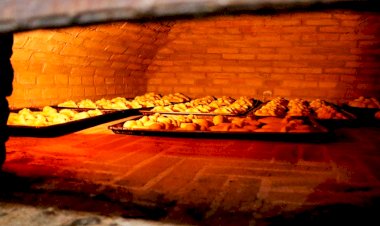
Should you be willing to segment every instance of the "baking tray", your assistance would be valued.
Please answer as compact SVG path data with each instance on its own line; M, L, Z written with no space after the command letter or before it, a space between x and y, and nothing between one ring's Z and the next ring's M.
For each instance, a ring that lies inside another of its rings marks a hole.
M92 117L68 122L64 123L45 126L37 126L15 125L8 125L9 136L36 137L55 137L63 135L98 125L107 122L119 119L133 115L138 114L138 110L131 110L120 111L110 110L101 110L103 115L94 116ZM41 111L41 108L27 108L33 111ZM88 110L82 109L74 109L79 112L87 111ZM69 109L74 110L70 108L58 107L57 110L65 109ZM22 109L14 109L16 110L11 110L11 112L17 112Z
M302 142L326 142L334 140L334 133L330 130L322 126L310 118L306 118L310 124L316 129L315 131L306 133L307 132L238 132L226 131L228 132L220 131L195 131L173 130L167 130L131 129L124 128L123 125L126 121L133 120L137 120L143 116L133 116L126 119L127 120L110 126L107 128L111 130L116 134L132 135L145 136L158 136L181 137L200 138L235 139L263 140L272 141L279 141Z
M342 107L344 110L355 115L357 118L357 124L360 126L374 126L379 127L380 125L380 120L375 118L375 116L376 112L380 111L380 109L378 108L368 108L352 107L346 104L343 104Z
M322 119L317 117L314 111L314 110L311 109L312 115L318 123L326 127L333 129L333 128L350 127L355 127L358 125L357 116L345 110L337 105L331 103L327 103L327 105L334 107L338 112L343 114L346 118L347 119Z
M345 110L356 115L358 118L359 119L365 118L366 119L374 119L375 113L380 110L379 108L367 108L353 107L343 103L342 108Z
M242 116L246 115L258 106L261 105L261 101L257 100L253 100L253 106L247 109L245 112L237 114L221 113L210 113L192 112L162 112L147 110L145 109L139 110L140 113L144 115L150 115L158 113L160 114L173 115L188 115L207 116L214 116L218 115L229 116Z

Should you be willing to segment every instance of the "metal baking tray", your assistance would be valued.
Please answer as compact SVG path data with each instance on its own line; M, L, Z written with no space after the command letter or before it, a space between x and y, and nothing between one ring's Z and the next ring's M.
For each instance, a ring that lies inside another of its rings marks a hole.
M269 141L280 141L303 142L326 142L334 140L334 133L330 130L322 126L316 122L311 118L304 118L315 130L310 132L255 132L215 131L195 131L173 130L168 130L160 129L162 130L139 129L128 129L122 126L127 121L132 120L136 120L144 116L139 116L133 116L126 119L127 120L110 126L109 125L108 129L112 130L115 134L153 136L185 137L196 138L209 138L232 139L266 140Z
M357 126L357 116L345 110L337 105L330 103L327 102L327 104L335 108L338 112L343 114L346 118L347 119L324 119L318 118L313 110L311 108L312 115L318 123L329 128L351 127L353 127Z
M173 115L188 115L207 116L214 116L218 115L229 116L242 116L246 115L254 109L261 104L261 101L254 99L253 102L253 106L247 109L245 112L237 114L221 113L210 113L192 112L160 112L149 110L144 110L146 109L139 110L140 113L144 115L150 115L158 113L160 114Z
M375 113L380 110L379 108L367 108L353 107L343 103L342 108L345 110L356 115L358 118L359 119L363 119L361 118L368 119L374 119Z
M107 122L138 114L138 110L131 109L133 110L118 111L114 110L101 110L103 115L94 116L92 117L68 122L64 123L45 126L38 126L16 125L8 125L9 136L37 137L55 137L63 135L98 125ZM88 111L85 109L76 109L60 107L53 107L58 110L65 109L69 109L74 110L79 112ZM27 108L33 111L41 111L41 108ZM22 109L15 109L10 112L17 112Z
M313 110L314 109L309 108L310 114L309 118L310 117L314 119L315 121L323 126L327 127L330 129L348 126L349 127L356 126L357 124L357 117L353 114L334 104L327 102L326 102L328 106L329 105L333 107L339 112L343 114L343 115L347 117L347 119L322 119L318 118ZM258 106L249 113L249 115L253 115L257 117L271 117L269 116L257 116L255 115L255 111L256 111L266 104L268 102L265 102ZM286 115L287 111L286 111L284 115L278 116L271 116L274 117L290 117ZM302 118L307 116L290 116L293 117L297 117Z

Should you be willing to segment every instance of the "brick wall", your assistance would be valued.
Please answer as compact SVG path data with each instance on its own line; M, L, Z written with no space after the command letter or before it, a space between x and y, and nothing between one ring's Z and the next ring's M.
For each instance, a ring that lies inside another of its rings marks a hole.
M246 95L260 98L264 90L270 90L274 96L314 98L318 97L331 100L355 97L361 95L380 97L380 63L380 15L376 13L335 10L318 12L294 12L290 14L221 16L189 20L180 20L169 23L151 23L147 24L117 23L60 29L40 30L16 34L12 62L15 69L14 94L9 98L11 107L38 106L53 104L70 99L77 100L85 98L98 99L103 97L132 96L149 91L153 91L161 93L182 92L193 97L209 94L214 95Z
M15 72L14 89L13 95L9 99L11 107L15 108L29 106L41 106L55 104L69 99L78 100L85 98L96 100L105 97L125 96L127 97L146 92L144 72L151 60L155 55L157 49L165 40L167 33L167 26L160 24L146 24L114 23L103 25L96 25L85 27L75 27L60 29L39 30L15 34L14 53L12 61Z
M148 90L159 92L169 92L178 91L194 96L200 96L206 93L214 95L238 95L261 96L264 90L271 90L274 96L299 97L313 98L317 97L334 100L360 95L379 96L380 86L379 81L380 63L380 15L376 14L338 10L325 12L297 12L289 14L267 15L221 16L199 20L180 21L173 26L169 34L167 44L161 47L148 69L146 74L147 78Z

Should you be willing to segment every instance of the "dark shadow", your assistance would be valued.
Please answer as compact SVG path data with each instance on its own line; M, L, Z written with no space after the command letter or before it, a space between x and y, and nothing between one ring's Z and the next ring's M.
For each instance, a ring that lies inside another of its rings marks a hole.
M137 198L129 191L121 188L109 187L96 184L71 178L47 177L38 177L34 178L28 177L20 177L11 173L1 172L0 177L1 184L0 191L0 202L5 203L11 203L27 205L35 207L53 207L57 209L63 209L67 210L91 212L105 216L118 216L126 218L135 218L153 220L158 220L164 217L168 214L168 210L174 206L175 202L164 200L159 201L156 203L146 203L148 204L137 203Z

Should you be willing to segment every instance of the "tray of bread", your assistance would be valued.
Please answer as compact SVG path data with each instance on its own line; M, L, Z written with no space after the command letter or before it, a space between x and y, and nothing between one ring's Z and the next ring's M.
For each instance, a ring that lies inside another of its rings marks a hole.
M379 124L380 116L380 102L374 97L367 98L362 96L361 96L357 98L349 101L343 104L342 107L349 112L355 114L360 121L363 122L367 122L371 123L373 122Z
M164 106L157 106L149 110L140 110L141 113L145 115L149 115L157 113L163 114L184 115L190 114L207 116L220 115L231 116L244 115L246 114L260 103L260 102L252 98L247 97L243 96L236 98L237 99L227 96L218 97L210 96L205 96L203 97L194 99L188 102L184 103L180 103Z
M352 126L357 125L357 117L353 114L345 110L337 105L323 100L318 99L314 99L316 100L309 101L309 107L311 111L312 116L321 124L325 126L333 127Z
M113 110L85 109L74 109L46 106L42 108L27 108L11 110L7 123L8 128L11 136L49 137L53 137L62 135L73 132L107 122L129 116L122 112Z
M156 106L162 106L169 105L175 103L181 103L186 102L191 99L184 94L178 93L163 95L158 94L151 92L143 95L137 96L133 98L117 97L109 99L104 98L94 101L89 99L85 99L78 101L69 100L58 104L58 107L74 108L91 109L118 110L141 109L149 109Z
M324 125L331 126L336 126L356 124L355 123L356 116L348 112L334 104L318 99L310 100L306 100L299 98L290 99L286 99L282 97L277 97L268 102L263 103L251 112L252 114L259 117L263 116L268 117L268 116L281 117L311 117Z
M237 116L214 115L216 116L191 115L177 115L156 113L152 115L147 115L133 116L126 119L126 121L107 127L116 134L137 135L145 135L198 137L213 138L263 139L271 140L298 141L302 142L307 141L325 141L331 138L331 132L327 129L311 119L307 117L287 117L283 118L273 117Z

